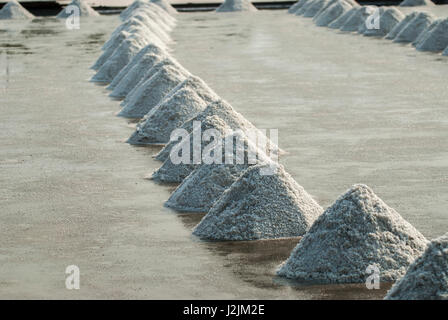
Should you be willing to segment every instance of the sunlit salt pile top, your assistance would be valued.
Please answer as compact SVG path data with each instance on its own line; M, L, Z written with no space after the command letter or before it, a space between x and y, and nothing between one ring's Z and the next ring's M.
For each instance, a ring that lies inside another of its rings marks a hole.
M311 3L303 14L304 17L313 17L324 7L329 3L329 0L314 0L312 4Z
M165 10L168 13L172 15L174 15L178 13L176 9L173 7L171 5L167 0L150 0L150 2L155 4L159 6Z
M127 20L126 18L125 22L134 18L142 21L145 25L151 29L156 28L160 29L166 32L171 31L175 23L175 19L158 6L150 3L149 3L144 7L134 10Z
M424 35L423 39L420 40L416 46L417 50L423 51L440 52L444 50L444 49L448 47L448 19L446 19L437 22L433 27L433 28Z
M188 71L181 66L178 62L171 58L166 58L149 70L149 78L138 86L135 91L126 103L123 104L123 108L118 115L122 117L133 118L142 118L153 108L173 89L190 75Z
M425 249L428 242L422 234L406 221L393 209L389 207L365 185L355 185L344 194L316 220L314 224L292 252L291 256L287 260L277 271L278 275L304 282L335 283L364 283L368 275L365 270L370 266L378 267L380 274L380 280L386 282L395 280L401 277L409 266Z
M344 23L340 29L342 31L350 32L359 31L359 30L361 26L362 29L365 24L366 20L377 8L374 6L365 6L358 8L356 12L348 18L346 22Z
M402 7L406 7L421 6L433 6L435 5L432 1L428 0L405 0L400 3L401 8Z
M367 29L362 33L366 36L373 36L382 37L386 35L401 21L406 17L402 12L395 8L389 8L383 12L380 16L380 20L379 29L373 28Z
M385 38L391 40L392 40L406 27L408 23L414 19L418 14L418 12L413 12L409 14L402 20L387 34Z
M137 86L139 82L149 74L151 74L151 68L152 68L159 63L168 58L168 54L164 50L157 46L152 44L149 44L140 51L114 78L108 87L109 90L113 90L110 94L111 97L116 98L123 98Z
M272 167L261 164L251 167L228 189L222 195L215 203L208 213L194 229L193 234L203 239L216 240L251 240L280 238L301 236L305 234L317 217L324 211L303 188L280 166L272 163ZM268 174L262 169L273 170Z
M431 241L424 253L419 257L411 265L404 276L391 288L385 298L387 300L448 300L448 233Z
M335 29L340 29L351 17L352 16L357 12L359 7L357 6L352 8L345 13L342 14L327 26L330 28Z
M169 142L172 131L182 126L184 122L195 116L206 108L208 104L220 98L208 87L206 83L199 78L194 76L190 76L176 87L155 107L151 110L137 126L136 130L129 139L128 143L137 145L152 144L165 144Z
M247 11L257 11L257 8L248 0L225 0L216 10L216 12L228 12Z
M14 0L7 2L0 11L0 19L15 19L19 20L32 19L34 18L34 15L27 11L20 3L15 0Z
M142 11L148 14L153 13L155 15L151 15L152 18L156 18L162 22L172 27L175 22L175 18L160 6L150 2L138 0L139 1L135 1L122 12L121 11L120 18L124 21L131 18L135 14Z
M302 7L308 0L299 0L288 9L288 13L294 13Z
M79 16L84 17L100 16L99 15L98 11L97 13L93 8L91 8L89 4L82 0L73 0L72 2L68 4L65 8L63 8L57 16L57 18L66 18L72 16L74 13L73 8L74 10L74 7L78 8L79 12Z
M349 11L352 7L352 5L343 0L337 0L337 1L325 9L322 13L315 17L315 22L317 26L327 26L332 22L342 15Z
M424 12L420 12L417 16L408 23L397 35L393 41L396 42L412 42L417 39L420 34L434 22L435 18L433 15Z

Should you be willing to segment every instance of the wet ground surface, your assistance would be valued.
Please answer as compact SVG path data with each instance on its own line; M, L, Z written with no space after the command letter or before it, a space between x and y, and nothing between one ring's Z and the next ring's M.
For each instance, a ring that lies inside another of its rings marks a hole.
M109 16L82 22L79 31L66 30L63 23L52 19L43 19L28 23L0 24L0 186L0 298L238 298L337 299L382 298L390 284L382 284L381 290L368 290L362 285L305 286L275 278L275 269L288 255L299 239L249 242L202 242L191 236L191 231L202 215L177 213L162 206L174 187L158 185L144 178L161 164L151 158L160 148L135 148L124 143L136 125L116 116L120 102L108 99L106 88L87 82L93 73L89 68L100 54L100 46L119 23L118 17ZM419 52L410 47L316 27L307 19L294 17L282 12L265 11L249 15L200 13L182 14L173 35L172 53L190 72L201 77L238 111L260 128L279 129L279 145L290 153L280 160L287 170L324 208L353 183L365 183L430 239L448 231L448 174L447 57ZM65 267L72 264L79 265L81 272L81 291L65 290Z

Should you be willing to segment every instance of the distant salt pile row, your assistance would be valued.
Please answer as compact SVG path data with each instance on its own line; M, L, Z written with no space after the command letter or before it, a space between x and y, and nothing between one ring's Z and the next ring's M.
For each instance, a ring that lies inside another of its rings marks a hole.
M361 6L353 0L300 0L291 7L288 12L297 16L312 17L317 26L325 26L334 29L338 29L345 32L356 32L365 36L376 37L384 37L397 43L411 43L418 51L442 52L443 55L448 55L448 19L437 19L431 14L424 12L414 12L405 16L400 10L394 7ZM399 6L411 6L434 5L430 0L405 0ZM375 25L375 19L379 22Z
M228 12L247 11L257 11L257 8L248 0L225 0L216 10L216 12Z
M11 0L6 3L0 11L0 19L3 20L3 19L22 20L33 19L34 15L27 11L20 3L15 0Z

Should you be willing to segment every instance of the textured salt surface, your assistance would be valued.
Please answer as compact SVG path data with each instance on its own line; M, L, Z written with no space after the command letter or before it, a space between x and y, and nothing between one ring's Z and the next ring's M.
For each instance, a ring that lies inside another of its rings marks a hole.
M15 0L14 0L7 2L0 11L0 19L13 19L18 20L33 19L34 15L29 12Z
M385 36L401 21L406 17L402 12L395 8L389 8L380 15L380 22L379 29L366 29L363 34L366 36L370 36L381 37Z
M425 249L428 242L421 233L405 220L393 209L389 207L365 185L355 185L344 194L317 219L308 232L299 243L285 263L277 271L278 275L306 282L331 283L363 283L369 275L365 272L369 265L377 266L380 272L380 281L386 282L396 280L404 274L407 268Z
M247 11L257 11L256 7L252 5L252 3L248 0L225 0L216 10L216 12L226 12Z
M448 56L448 47L443 51L442 55L447 56Z
M168 34L168 32L172 29L164 23L159 17L151 9L140 9L134 14L129 19L135 19L141 21L144 27L148 29L166 43L170 42L172 40ZM153 8L158 6L152 5Z
M417 16L408 23L396 36L393 41L399 43L407 42L411 42L415 41L422 32L433 23L435 19L433 15L424 12L420 12Z
M417 50L423 51L440 52L447 48L448 44L448 19L443 20L436 23L430 31L426 33L423 39L416 44Z
M435 5L432 1L428 0L405 0L400 3L401 8L402 7L406 7L419 6L426 6L428 5L433 6Z
M385 11L385 9L381 7L379 8L375 6L367 6L366 9L365 17L364 22L361 23L358 27L358 33L363 34L368 30L368 22L369 24L368 17L370 16L374 17L372 16L377 12L379 13L377 13L381 18L381 16Z
M294 13L304 5L308 0L299 0L288 9L288 13L294 14L292 13Z
M424 253L419 257L411 265L404 276L392 287L384 299L391 300L448 300L448 233L431 241Z
M319 26L327 26L332 22L347 12L352 8L352 5L343 0L338 0L338 1L334 3L330 6L318 16L315 20L316 25Z
M165 0L150 0L150 2L155 4L159 6L163 9L168 13L171 15L174 15L178 13L176 9L175 8L171 6L169 2Z
M134 145L155 144L165 144L169 142L172 131L181 127L183 123L195 116L206 108L208 104L220 99L199 77L191 76L173 89L158 105L151 110L137 126L136 130L127 142Z
M213 206L208 213L194 229L193 234L203 239L216 240L248 240L269 239L300 236L305 234L317 217L324 211L313 199L281 166L276 166L276 174L264 175L261 169L267 165L260 164L251 167L228 189L222 195Z
M439 19L435 21L429 26L425 29L420 34L412 43L413 46L416 47L422 42L427 39L427 38L432 30L443 20Z
M328 25L329 28L335 29L339 29L357 12L359 8L358 7L354 7L351 9L343 14Z
M350 32L359 31L360 27L362 28L365 24L366 20L372 13L376 8L377 7L371 6L365 6L358 8L356 12L348 18L346 22L344 23L340 29L341 31Z
M154 107L173 89L190 75L188 71L185 69L173 59L167 58L157 64L147 72L149 72L147 80L141 79L140 83L129 99L124 105L118 116L130 118L142 118Z
M112 81L108 88L113 90L110 94L111 97L118 98L123 98L138 85L138 84L146 75L151 73L151 68L161 62L168 57L168 54L163 50L157 46L150 44L141 50L120 72Z
M413 12L410 14L406 15L406 17L402 20L387 34L385 38L389 40L393 40L407 25L410 21L411 21L417 16L418 12Z
M77 7L79 10L79 15L82 17L88 17L99 16L99 13L94 10L95 9L91 8L89 4L82 0L74 0L66 6L68 7L63 8L56 17L59 18L66 18L73 15L74 11L68 9L70 9L70 7Z
M324 7L329 3L329 0L316 0L304 11L303 16L306 17L313 17Z
M303 15L305 11L309 8L309 6L313 4L316 0L309 0L305 2L304 2L302 6L297 10L295 11L295 15Z

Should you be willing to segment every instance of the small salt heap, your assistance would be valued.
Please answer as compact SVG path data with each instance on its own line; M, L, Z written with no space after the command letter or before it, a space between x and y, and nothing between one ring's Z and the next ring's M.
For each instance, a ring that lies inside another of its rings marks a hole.
M261 171L266 167L265 163L250 167L229 189L227 189L213 206L208 213L194 229L193 234L203 239L214 240L231 240L236 241L283 238L301 236L307 232L314 221L324 211L313 199L280 165L276 165L275 174L265 174Z
M448 19L443 19L445 20L440 21L429 31L425 35L423 39L416 45L416 49L420 51L424 51L439 52L443 51L448 45Z
M408 15L402 20L387 34L385 38L389 40L393 40L398 34L400 32L405 28L410 21L411 21L417 16L418 12L412 12L412 13Z
M257 11L257 8L248 0L225 0L216 10L216 12L227 12L246 11Z
M140 81L148 76L151 72L151 68L168 58L168 54L164 50L157 46L152 44L149 44L140 51L117 75L113 80L108 87L109 90L113 90L110 94L111 97L116 98L124 98L133 88L137 87Z
M188 71L183 68L179 63L172 58L166 58L147 71L149 72L148 79L136 87L128 101L125 100L123 104L123 108L118 116L129 118L142 118L154 107L173 89L190 75Z
M328 0L316 0L309 6L308 7L306 11L304 11L303 16L306 17L313 17L324 7L331 1Z
M348 20L344 23L340 29L342 31L346 32L350 32L359 31L360 27L362 28L365 26L366 20L376 9L376 7L374 6L365 6L358 8L356 12L348 18Z
M379 29L371 28L373 29L366 29L362 35L368 36L381 37L385 36L401 21L406 17L402 12L395 8L389 8L383 12L380 16L380 20Z
M169 142L172 131L181 127L183 123L195 116L206 108L208 104L220 99L207 85L203 80L195 76L190 76L177 86L155 107L151 110L137 126L136 130L127 142L134 145L157 144L165 144Z
M420 34L428 27L432 24L435 19L433 15L424 12L420 12L417 16L408 23L396 36L393 41L397 43L412 42L417 39Z
M406 7L421 6L433 6L435 5L432 1L428 0L405 0L400 3L401 8L402 7Z
M299 0L288 9L288 13L289 13L293 14L303 6L308 0Z
M0 20L5 19L13 19L18 20L33 19L34 15L27 11L20 3L15 0L11 0L6 3L0 11Z
M352 5L347 2L343 0L338 0L330 6L324 11L315 18L315 22L317 26L327 26L341 16L347 12L352 8Z
M399 278L405 273L407 268L425 249L428 242L422 234L406 221L393 209L389 207L365 185L355 185L344 194L318 218L293 251L285 263L281 265L277 272L281 276L307 282L330 283L364 283L369 275L366 270L369 266L378 267L380 280L386 282L393 281Z
M354 7L344 13L328 25L329 28L335 29L339 29L358 11L359 7Z
M389 300L448 300L448 233L431 241L423 254L419 257L411 265L404 276L398 281L394 285L389 291L384 299Z
M56 17L59 18L64 19L69 17L73 15L73 10L70 10L74 7L78 8L79 10L79 16L84 17L100 16L99 15L98 11L97 13L93 8L91 8L89 4L82 0L72 0L72 2L70 3L63 9L60 12Z

